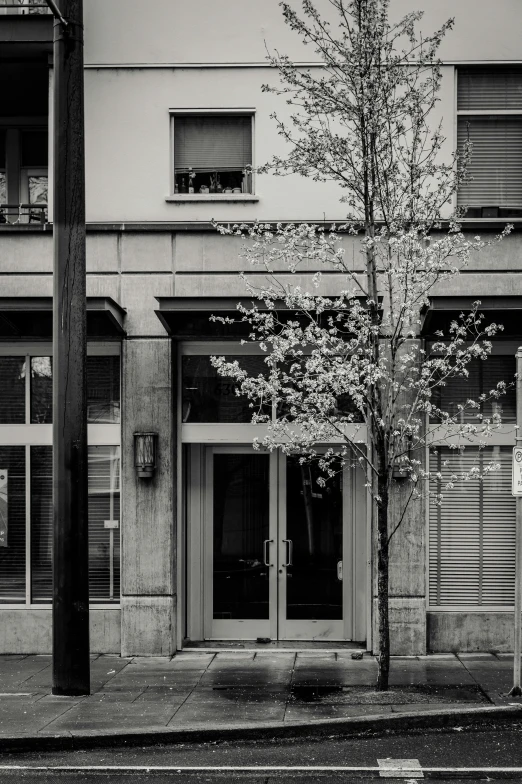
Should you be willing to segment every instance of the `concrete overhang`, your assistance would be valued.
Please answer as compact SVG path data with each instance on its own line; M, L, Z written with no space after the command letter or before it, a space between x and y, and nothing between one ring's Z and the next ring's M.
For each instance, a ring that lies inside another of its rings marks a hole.
M52 334L52 309L53 303L51 297L0 297L0 339L35 338L49 338ZM110 297L87 297L87 338L117 338L125 334L123 323L126 311Z
M156 297L159 305L155 312L168 334L177 339L220 339L246 337L251 331L251 325L247 322L242 320L242 315L236 308L240 302L245 308L250 308L255 304L261 311L268 310L261 301L246 297ZM280 313L286 313L288 317L307 324L307 318L298 312L293 311L285 305L284 300L274 300L275 312ZM211 320L211 316L231 319L233 323L227 323ZM326 310L322 316L327 317L331 314ZM362 303L364 298L358 298Z
M53 16L49 14L27 15L12 14L0 16L0 57L5 58L30 59L52 54L53 50Z
M451 322L458 319L462 313L466 314L472 310L474 303L479 302L478 312L484 314L484 325L495 323L501 325L505 328L496 335L500 338L522 336L522 296L446 296L430 296L430 304L424 311L421 329L421 335L430 338L437 338L436 332L440 330L447 336L448 328Z

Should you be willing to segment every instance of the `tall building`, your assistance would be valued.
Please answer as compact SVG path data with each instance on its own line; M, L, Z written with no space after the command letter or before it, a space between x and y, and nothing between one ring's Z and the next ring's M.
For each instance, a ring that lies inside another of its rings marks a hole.
M211 222L292 221L331 222L345 218L337 187L303 178L248 174L248 169L286 151L270 114L286 105L260 88L277 77L265 61L265 44L315 68L321 66L283 23L277 0L147 0L85 0L89 501L89 545L92 652L168 656L190 641L242 640L359 641L374 649L374 565L371 511L361 473L349 467L321 494L308 495L313 476L284 455L253 452L249 405L211 368L210 355L239 356L251 372L261 365L261 352L241 345L238 335L208 317L233 312L245 291L237 272L245 267L238 240L220 236ZM0 652L48 653L51 647L51 594L52 178L53 19L43 0L0 0L0 639ZM475 144L471 184L458 196L469 208L464 230L487 237L512 221L516 230L501 244L474 258L464 274L433 296L421 337L425 341L475 300L505 328L489 361L475 365L467 382L472 397L514 372L514 354L522 336L521 245L517 230L522 217L522 9L518 0L497 0L494 15L485 0L404 0L393 0L393 14L424 7L423 31L433 30L455 13L455 29L442 44L443 82L437 112L443 117L446 155L469 133ZM510 491L510 465L516 409L511 391L501 401L504 426L491 439L482 459L496 458L502 468L483 482L462 484L444 504L407 517L393 541L390 603L393 653L510 648L513 610L515 507ZM156 470L135 466L135 443L143 450L156 447ZM332 295L344 286L341 275L324 274L323 292ZM443 471L445 447L426 457ZM353 239L343 238L356 266L361 263ZM478 452L472 444L461 458L464 467Z

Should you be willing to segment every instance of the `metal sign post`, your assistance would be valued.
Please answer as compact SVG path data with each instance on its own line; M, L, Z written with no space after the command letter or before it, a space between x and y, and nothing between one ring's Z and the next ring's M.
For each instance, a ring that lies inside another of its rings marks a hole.
M514 633L514 667L513 686L510 692L510 696L522 696L521 677L522 629L521 623L522 605L522 347L519 347L516 354L516 370L517 374L516 387L516 402L517 418L516 445L513 450L512 471L512 493L516 499L516 551L515 584Z

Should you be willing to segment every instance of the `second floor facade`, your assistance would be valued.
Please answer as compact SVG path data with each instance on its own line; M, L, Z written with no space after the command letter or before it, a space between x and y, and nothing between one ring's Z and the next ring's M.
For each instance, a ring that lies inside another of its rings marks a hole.
M207 224L211 221L340 221L346 216L337 185L295 176L280 178L254 171L275 154L283 157L288 150L271 115L276 111L283 119L290 113L284 99L262 91L263 84L277 84L277 73L266 63L266 49L288 53L296 62L317 71L322 67L309 47L305 48L285 24L276 0L268 0L260 7L254 0L226 0L218 12L202 0L196 0L188 11L184 3L160 0L147 3L91 0L85 3L85 87L87 222L97 224ZM511 0L501 0L492 23L489 5L482 0L462 0L456 10L445 0L435 5L422 0L396 0L390 4L392 17L424 7L423 31L437 28L449 16L455 14L455 26L442 44L442 86L432 124L442 119L445 140L442 153L448 157L468 139L473 142L472 181L460 191L457 202L468 207L468 218L482 222L522 219L522 49L514 32L522 20L522 8ZM41 224L53 219L49 172L52 167L52 20L44 3L28 0L0 2L0 81L3 97L0 114L0 215L2 223ZM329 3L320 0L318 7L328 16Z

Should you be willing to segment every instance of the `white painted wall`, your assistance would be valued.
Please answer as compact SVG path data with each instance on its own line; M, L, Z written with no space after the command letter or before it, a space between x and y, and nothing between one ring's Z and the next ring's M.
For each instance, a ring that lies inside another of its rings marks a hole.
M202 69L99 69L86 71L86 159L87 221L170 221L249 220L257 218L267 220L342 220L345 216L344 206L339 202L342 193L337 186L319 183L300 177L257 176L255 188L260 202L252 204L210 202L200 203L168 203L165 198L170 195L172 159L169 108L229 108L250 107L255 108L254 165L264 163L275 153L285 155L286 143L277 135L275 123L269 116L277 104L282 116L288 111L285 102L261 91L262 83L273 78L275 72L266 68ZM448 152L453 146L453 99L454 91L453 68L447 67L439 109L447 120Z
M169 108L255 108L255 161L257 165L267 161L274 152L285 155L286 146L278 136L270 114L276 108L283 117L288 109L283 101L261 92L263 82L276 83L276 73L264 65L265 42L297 59L309 61L316 58L284 24L277 0L146 0L88 0L85 4L86 44L86 108L87 221L104 222L238 221L245 220L342 220L345 216L339 188L301 178L258 176L255 187L258 203L226 204L214 201L195 203L169 203L172 163ZM436 28L453 12L457 23L444 45L443 54L449 61L522 59L519 35L522 19L521 0L497 0L494 14L487 0L392 0L392 13L401 13L424 5L427 13L421 27L426 33ZM443 118L448 155L454 146L454 68L446 65L438 110ZM317 0L319 6L328 9L328 0ZM200 64L200 67L179 67L183 64Z
M265 40L270 48L280 48L290 56L308 61L315 58L310 47L303 47L296 36L283 23L278 0L155 0L87 0L84 4L86 47L85 53L86 63L156 63L265 62ZM398 17L409 11L424 9L425 16L421 26L425 33L435 30L449 17L455 17L455 29L443 43L442 56L452 60L522 60L520 36L522 10L520 0L432 0L391 0L391 15ZM326 14L331 13L328 0L315 0L316 6ZM296 9L300 7L300 0L290 0Z

